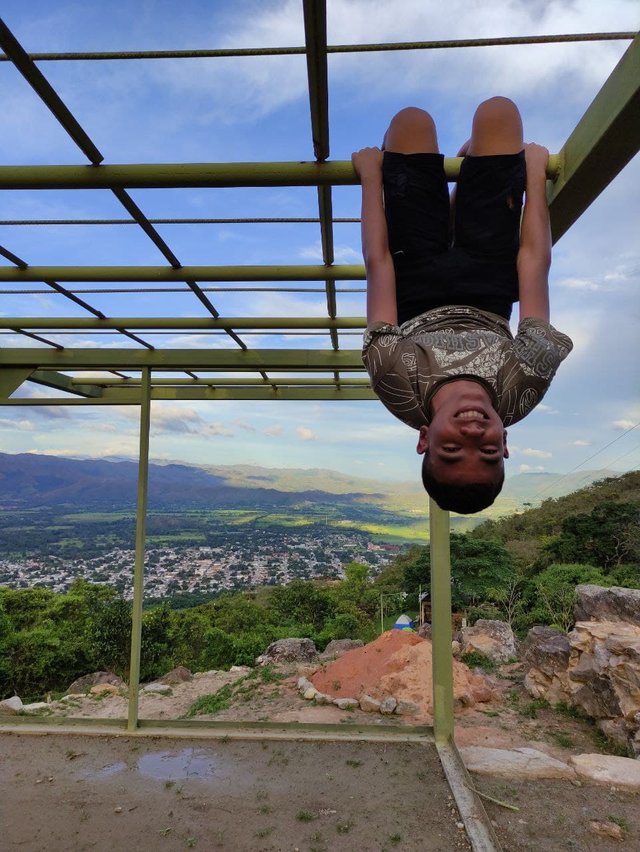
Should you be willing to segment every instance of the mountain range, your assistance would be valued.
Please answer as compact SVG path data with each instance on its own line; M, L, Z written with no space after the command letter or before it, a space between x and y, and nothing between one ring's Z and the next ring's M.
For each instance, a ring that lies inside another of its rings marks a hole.
M391 482L351 476L336 471L320 469L273 469L242 465L222 466L202 466L165 462L149 464L148 504L150 509L228 508L239 509L246 508L299 507L316 503L366 504L401 513L422 514L425 509L425 495L419 482ZM137 462L128 460L75 459L29 453L23 454L0 454L0 509L21 509L50 507L92 511L131 508L135 506L138 471ZM559 497L607 476L617 476L615 471L597 470L572 474L532 473L517 474L507 479L502 493L485 517L508 514L524 505L551 497Z

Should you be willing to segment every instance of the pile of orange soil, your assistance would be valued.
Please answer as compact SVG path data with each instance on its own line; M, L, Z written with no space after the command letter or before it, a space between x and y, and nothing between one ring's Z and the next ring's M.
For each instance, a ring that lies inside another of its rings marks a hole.
M432 642L408 631L392 630L384 633L376 640L360 648L356 648L318 670L309 679L316 689L335 698L340 697L360 698L365 693L380 701L391 695L397 700L412 702L420 708L421 715L432 716ZM454 697L463 706L471 706L477 702L491 701L492 696L491 689L486 679L481 675L473 673L466 665L454 659L453 664L453 679Z

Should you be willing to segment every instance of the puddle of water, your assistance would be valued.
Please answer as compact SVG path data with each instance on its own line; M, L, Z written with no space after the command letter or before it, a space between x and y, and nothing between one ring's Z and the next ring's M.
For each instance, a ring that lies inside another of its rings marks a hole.
M160 780L171 781L176 781L194 778L212 780L220 775L224 761L218 756L205 750L186 748L178 752L156 752L148 753L140 757L137 763L137 768L141 775Z

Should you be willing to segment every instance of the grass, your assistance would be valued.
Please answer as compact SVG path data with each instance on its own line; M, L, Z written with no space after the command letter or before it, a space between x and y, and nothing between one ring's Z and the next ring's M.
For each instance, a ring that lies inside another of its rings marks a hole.
M575 745L574 740L568 735L560 731L550 731L549 735L557 744L563 748L572 749Z
M203 714L214 714L220 712L228 707L233 696L233 685L227 684L212 694L203 695L194 701L185 715L186 718L190 718L196 715Z
M486 673L494 673L497 669L497 665L495 661L486 655L476 651L472 651L461 654L461 660L470 668L480 668Z
M352 767L352 768L356 768L362 765L362 761L360 761L352 759L348 759L345 761L346 765Z
M302 822L310 822L316 819L316 815L307 810L300 810L296 815L296 819Z
M629 830L629 825L626 819L613 815L609 815L608 818L609 820L620 827L625 832Z
M336 825L336 830L338 834L347 834L351 829L354 825L354 823L350 821L343 822L338 822Z
M217 692L199 697L190 707L183 718L189 718L201 714L215 714L228 708L234 699L249 701L257 685L251 682L258 681L264 684L278 683L286 676L282 673L278 672L271 666L256 668L233 683L224 685Z
M529 718L533 719L537 718L537 712L540 710L545 710L550 708L550 704L546 699L538 698L517 708L520 714Z

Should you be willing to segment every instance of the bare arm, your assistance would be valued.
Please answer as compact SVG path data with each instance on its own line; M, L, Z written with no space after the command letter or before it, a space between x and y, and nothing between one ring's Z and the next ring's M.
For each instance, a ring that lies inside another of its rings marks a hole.
M548 206L546 196L546 169L549 153L547 149L533 143L525 145L525 154L527 169L526 197L520 233L520 247L517 260L519 286L520 318L530 317L542 319L548 322L550 317L549 306L548 277L551 260L551 237Z
M362 192L362 247L367 276L367 323L383 322L395 325L397 321L397 313L394 264L389 250L386 220L383 205L382 163L383 154L379 148L365 148L352 155L352 162L361 182Z

